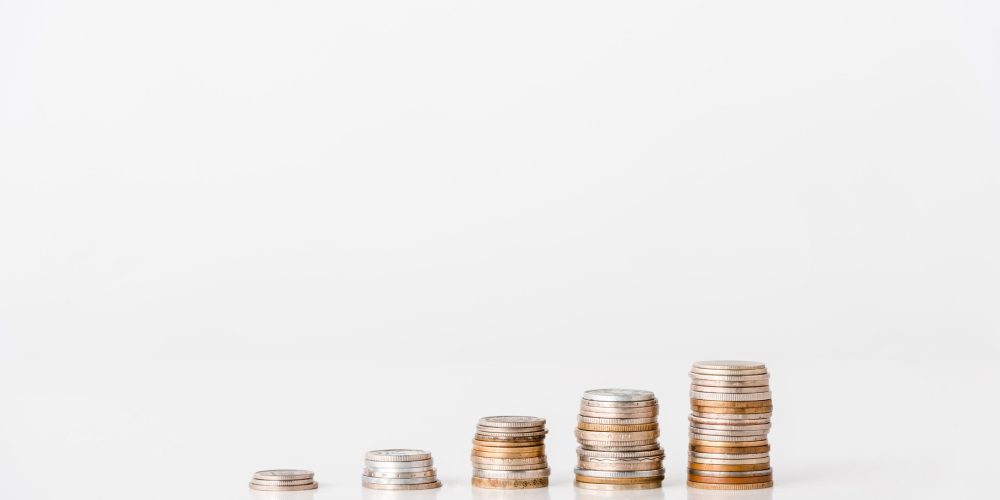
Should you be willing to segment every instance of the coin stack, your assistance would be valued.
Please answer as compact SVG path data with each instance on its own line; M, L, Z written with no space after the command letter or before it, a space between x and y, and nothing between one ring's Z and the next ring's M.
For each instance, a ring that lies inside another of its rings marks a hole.
M546 434L545 419L528 416L492 416L479 419L474 439L471 459L473 468L472 486L484 488L505 489L522 489L547 487L550 473L545 453L544 440Z
M282 469L275 470L269 470L259 471L254 474L249 485L251 489L262 491L289 491L308 490L317 489L318 485L313 478L313 471Z
M365 456L365 466L362 476L362 487L380 490L417 490L437 488L443 485L437 479L431 453L423 450L409 449L386 449L370 451Z
M594 490L622 490L651 489L661 487L665 472L662 466L664 453L658 442L659 432L657 420L658 404L653 392L642 390L620 389L587 390L582 397L576 435L579 444L575 486L579 488Z
M703 361L694 363L690 375L692 379L691 396L689 469L687 485L696 488L720 490L744 490L768 488L773 486L769 457L768 436L772 406L768 371L763 363L747 361Z

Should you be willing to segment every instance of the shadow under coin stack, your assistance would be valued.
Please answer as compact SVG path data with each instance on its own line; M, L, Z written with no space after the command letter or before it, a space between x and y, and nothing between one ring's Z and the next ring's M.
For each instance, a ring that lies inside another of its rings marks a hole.
M772 406L768 371L763 363L747 361L704 361L694 363L690 375L692 379L691 394L690 439L688 487L719 490L744 490L768 488L773 486L769 457L768 436Z
M530 416L492 416L480 419L477 427L471 459L473 468L472 486L483 488L504 489L523 489L547 487L550 473L545 454L544 439L547 432L544 419Z
M265 491L289 491L312 490L317 488L318 484L313 479L314 475L312 471L283 469L278 469L274 470L269 470L259 471L254 474L250 483L250 488L254 490Z
M658 442L659 432L657 420L658 405L653 392L642 390L620 389L587 390L582 397L576 435L579 445L578 452L578 466L575 470L576 487L593 490L624 490L651 489L661 487L665 472L662 466L664 453Z
M407 449L387 449L370 451L366 454L362 480L362 487L379 490L421 490L441 487L441 482L437 480L436 474L431 453L423 450Z

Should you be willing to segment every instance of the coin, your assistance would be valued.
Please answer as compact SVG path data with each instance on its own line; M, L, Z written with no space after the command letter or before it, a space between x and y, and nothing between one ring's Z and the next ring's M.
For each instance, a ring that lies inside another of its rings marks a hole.
M604 401L585 399L581 399L581 406L584 407L611 408L646 408L659 405L656 398L652 399L636 401Z
M642 419L654 417L658 416L658 411L653 411L649 412L620 414L610 413L590 412L592 411L581 410L579 415L583 417L609 418L634 419Z
M772 407L772 400L748 401L722 401L700 400L691 400L691 405L694 406L713 407L732 408L749 408Z
M309 479L313 478L314 474L312 471L287 469L276 469L272 470L266 470L255 472L252 479L265 480L290 480Z
M403 470L408 469L428 467L433 465L433 459L428 459L426 460L422 460L406 462L379 462L366 460L365 465L372 469L387 470L391 469L394 470Z
M758 446L752 446L740 448L739 447L717 446L709 446L691 445L689 450L700 453L723 454L738 454L743 453L748 454L765 453L770 451L770 445Z
M752 413L748 414L720 413L701 412L693 409L690 415L693 417L709 419L741 420L748 421L756 421L752 423L759 423L763 421L769 422L772 415L770 411L766 413ZM697 407L701 409L706 407ZM707 408L706 409L711 410L711 408Z
M416 472L389 472L372 470L367 468L363 470L363 474L371 477L384 478L394 478L403 479L427 477L436 477L436 469L432 468L428 470Z
M664 457L664 452L658 445L654 448L649 450L634 450L621 452L611 451L592 450L581 447L577 448L577 452L580 457L618 459L635 458Z
M759 439L764 439L768 434L768 429L734 430L710 429L691 425L689 428L692 433L701 435L718 436L758 436Z
M439 480L434 482L419 484L387 484L365 483L361 484L366 488L380 490L418 490L438 488L442 486L442 484Z
M612 432L590 431L578 429L574 432L579 441L644 441L657 438L660 434L659 430L627 432Z
M691 399L697 399L723 401L745 401L768 400L772 398L771 391L746 394L735 393L737 394L725 394L704 392L700 392L692 390L690 394Z
M767 459L770 455L767 453L743 453L733 454L703 453L690 451L689 453L689 458L697 461L708 460L736 460L759 459ZM759 462L747 462L750 463L761 463Z
M318 483L312 482L308 484L287 486L269 486L256 484L252 482L248 485L251 489L263 491L293 491L310 490L318 488Z
M582 483L575 480L574 486L581 489L604 491L640 490L645 489L654 489L662 487L662 481L656 481L644 483L628 484L623 485L619 484L609 484L587 483Z
M492 440L491 441L473 439L473 446L493 447L514 448L528 448L542 445L544 439L525 441L514 441Z
M660 481L664 479L663 475L658 476L644 477L616 478L596 477L577 475L575 477L576 481L586 483L613 484L633 484Z
M479 425L489 427L506 427L510 428L533 427L544 427L546 422L544 418L529 416L490 416L479 419Z
M735 375L715 374L689 373L689 377L693 380L701 381L705 380L716 381L735 381L739 382L748 381L765 381L769 380L770 376L768 373L758 374L739 374Z
M770 481L761 483L741 484L713 484L688 481L687 486L701 489L722 490L741 490L764 489L773 487L773 482Z
M739 387L726 387L697 385L692 385L690 390L700 392L718 393L739 394L745 394L766 392L770 391L769 386Z
M631 418L623 419L613 418L591 417L579 415L578 420L579 423L612 425L634 425L657 424L657 417Z
M503 489L523 489L547 487L549 482L548 478L516 479L491 479L487 478L473 477L472 482L473 487Z
M689 462L689 469L709 471L748 471L769 470L770 468L769 460L765 459L767 461L763 463L753 464L735 464L729 465L709 464L693 462Z
M363 483L374 484L395 484L399 485L408 484L423 484L436 482L436 477L404 478L390 478L374 477L363 475L362 478Z
M771 469L767 468L756 470L732 471L728 471L706 470L694 468L689 468L689 475L697 476L720 477L754 477L768 475L766 476L771 476Z
M740 369L716 369L692 367L691 372L692 374L701 375L727 375L731 376L738 375L762 375L768 372L766 368Z
M253 479L251 482L252 484L265 486L295 486L300 485L311 484L314 482L312 478L307 479L291 480L265 480Z
M498 465L478 463L474 461L473 464L474 470L503 471L513 471L534 470L538 470L539 464L537 463L518 465Z
M522 452L490 452L478 450L473 450L472 455L476 457L493 458L524 458L541 457L545 456L544 451Z
M472 462L474 467L481 467L484 465L509 466L531 465L542 464L546 464L546 457L543 455L537 457L515 458L493 458L472 456Z
M718 430L740 430L744 431L765 430L769 430L771 426L770 422L761 424L745 424L740 421L738 423L728 422L724 420L716 420L713 422L726 422L724 423L719 423L707 422L708 419L698 419L694 417L689 417L690 425L691 428Z
M479 469L473 469L473 476L476 477L494 479L527 479L549 477L551 469L547 468L542 469L507 471L498 471Z
M621 461L578 459L578 467L590 470L615 471L631 471L654 470L662 467L662 459L658 458L648 458L650 459Z
M764 446L768 444L767 439L762 439L750 441L729 441L718 439L718 436L712 436L712 440L699 439L693 438L689 439L690 445L694 446L717 447L728 447L732 448Z
M736 370L759 369L765 369L766 367L764 363L752 361L734 360L710 360L706 361L699 361L692 364L693 368L704 369Z
M689 433L689 438L696 441L743 442L749 442L766 441L767 437L766 431L762 434L758 433L750 435L738 435L734 436L730 435L711 435L701 434L693 431ZM721 431L712 431L716 433Z
M615 432L628 432L647 431L657 429L658 425L654 423L646 424L620 425L592 424L584 423L579 423L577 428L584 431Z
M665 473L665 469L661 468L650 470L624 471L606 471L578 468L573 471L578 476L601 478L636 478L663 477Z
M747 477L716 477L688 474L688 481L705 483L724 484L744 484L751 483L768 482L772 480L772 476L770 474L766 475Z
M757 387L768 386L768 378L744 380L717 380L692 377L692 382L694 385L711 387L727 387L731 388L748 387Z
M598 441L587 441L578 439L578 444L589 449L604 451L623 451L651 449L655 449L659 448L658 440L654 439L649 440L622 442Z
M589 390L584 393L583 399L598 401L610 401L614 402L618 401L622 402L651 400L655 398L652 391L629 389L616 389L603 389Z
M714 414L718 415L723 414L729 415L748 414L766 415L769 419L772 410L770 407L750 408L730 408L716 407L692 406L692 411L699 415L708 414ZM748 417L751 418L763 418L759 416L757 417Z
M431 454L423 450L409 449L385 449L381 450L375 450L367 452L365 459L369 461L379 461L377 462L390 461L394 462L407 461L405 462L431 459Z

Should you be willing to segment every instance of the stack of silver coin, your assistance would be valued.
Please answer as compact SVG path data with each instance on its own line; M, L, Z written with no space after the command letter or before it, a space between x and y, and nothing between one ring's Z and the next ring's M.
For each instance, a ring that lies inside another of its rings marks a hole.
M437 488L441 486L441 482L437 478L431 453L423 450L409 449L386 449L370 451L366 454L365 465L362 476L362 487L380 490L417 490Z
M262 491L288 491L309 490L316 489L319 485L313 480L314 475L312 471L302 470L280 469L259 471L254 474L249 485L251 489Z
M622 389L599 389L584 392L581 402L576 436L580 446L577 450L578 456L578 466L575 470L576 481L575 485L579 488L594 490L620 490L651 489L661 487L665 473L662 463L664 453L658 442L659 432L657 419L658 404L653 392L644 390Z
M472 459L473 472L472 483L474 487L501 489L519 489L540 488L547 487L550 474L545 453L544 439L547 432L544 419L530 416L492 416L479 419L473 443Z
M691 386L690 445L688 467L688 486L705 489L722 490L743 490L769 488L773 485L770 463L768 435L771 425L772 405L768 369L760 362L723 360L695 362L691 370Z

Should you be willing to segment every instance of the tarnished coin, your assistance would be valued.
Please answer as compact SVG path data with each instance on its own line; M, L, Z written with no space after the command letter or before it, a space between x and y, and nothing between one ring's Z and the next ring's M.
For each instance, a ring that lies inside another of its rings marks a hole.
M409 462L431 459L431 453L424 450L412 449L384 449L370 451L366 453L365 459L374 462Z
M654 393L646 390L624 389L615 388L613 389L603 389L589 390L584 393L583 399L599 401L609 401L613 402L620 401L641 401L654 399Z
M654 481L642 483L630 484L612 484L590 483L586 483L575 481L574 486L581 489L601 491L614 491L633 490L654 489L662 487L662 481Z
M255 484L252 482L248 485L251 489L263 491L293 491L310 490L318 488L318 483L314 482L308 484L288 486L268 486Z
M255 472L252 479L265 480L289 480L310 479L314 477L314 472L306 470L282 469L275 469L273 470L266 470Z
M439 481L436 481L431 483L415 484L386 484L366 483L362 483L362 486L366 488L378 490L418 490L438 488L443 484Z
M651 470L623 471L606 471L585 469L577 467L573 470L577 476L581 476L597 478L638 478L661 477L665 476L665 470L662 468Z
M474 487L500 489L525 489L547 487L549 483L549 478L516 479L511 480L505 479L491 479L487 478L473 477L472 484Z
M550 468L541 469L508 471L500 471L488 470L473 468L473 476L476 477L492 479L508 479L508 480L541 478L550 476Z
M717 484L703 483L688 481L687 486L700 489L721 490L741 490L764 489L773 487L773 482L770 481L761 483L743 484Z
M479 419L479 425L486 427L514 428L531 427L539 427L544 426L546 422L544 418L529 416L490 416Z

